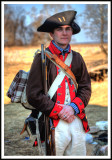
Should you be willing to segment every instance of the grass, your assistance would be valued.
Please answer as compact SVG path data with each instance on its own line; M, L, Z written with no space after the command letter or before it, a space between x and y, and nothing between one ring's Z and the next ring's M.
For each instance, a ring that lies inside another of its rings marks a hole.
M104 107L97 105L88 105L85 110L86 112L89 125L90 126L95 126L96 122L99 121L107 121L108 119L108 107Z

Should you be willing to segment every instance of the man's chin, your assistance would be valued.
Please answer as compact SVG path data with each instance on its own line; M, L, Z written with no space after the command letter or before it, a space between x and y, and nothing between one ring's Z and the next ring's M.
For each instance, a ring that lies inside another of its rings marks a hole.
M61 41L60 44L64 45L68 45L69 43L69 41Z

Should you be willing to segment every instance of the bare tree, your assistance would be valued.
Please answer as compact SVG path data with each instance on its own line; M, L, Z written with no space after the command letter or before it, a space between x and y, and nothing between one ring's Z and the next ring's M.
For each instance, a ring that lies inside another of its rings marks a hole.
M10 45L8 46L13 45L14 45L14 36L13 29L14 23L12 19L11 18L13 14L13 10L11 9L9 5L5 4L4 7L4 42L5 40L4 44L6 45Z
M105 48L104 47L104 43L107 42L107 27L108 15L107 17L108 5L106 4L87 4L85 10L83 14L84 18L84 22L83 22L82 26L85 30L86 34L90 36L92 39L99 40L100 44L100 46L103 52L107 55L107 52Z
M18 41L19 43L19 45L23 45L25 42L26 44L25 29L26 31L25 20L25 12L23 8L17 7L15 8L9 5L10 4L5 4L4 7L4 35L5 45L11 46L16 45L18 45Z
M42 14L46 17L45 18L50 16L51 15L55 14L56 13L64 11L70 9L68 10L72 9L71 5L67 4L66 5L64 4L44 4L42 10L40 10L40 14ZM44 18L44 20L45 20L45 19Z

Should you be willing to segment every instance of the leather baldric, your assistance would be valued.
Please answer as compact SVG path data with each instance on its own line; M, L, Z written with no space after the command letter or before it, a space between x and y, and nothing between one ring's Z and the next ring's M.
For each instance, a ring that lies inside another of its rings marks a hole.
M77 92L78 86L77 81L76 83L76 78L75 76L69 67L72 61L72 50L71 53L69 53L64 63L60 58L57 58L59 57L55 54L53 54L47 50L45 50L45 53L48 59L50 59L50 61L52 61L55 65L61 69L61 72L59 73L54 81L48 92L49 93L51 94L51 97L54 97L52 96L54 93L53 94L49 91L54 89L51 88L53 88L52 86L54 86L54 88L56 88L55 86L57 86L58 88L59 83L62 82L63 79L61 78L64 78L65 75L72 80L75 87L75 92ZM57 87L56 91L58 89Z

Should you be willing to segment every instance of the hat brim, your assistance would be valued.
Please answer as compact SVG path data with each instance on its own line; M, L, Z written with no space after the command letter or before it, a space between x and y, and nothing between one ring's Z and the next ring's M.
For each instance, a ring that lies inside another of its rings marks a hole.
M49 33L53 31L54 29L59 27L63 25L57 24L52 25L54 24L50 25L47 24L47 26L45 23L43 24L39 27L37 29L38 32L48 32ZM79 25L74 22L73 21L72 25L69 26L71 26L73 30L73 34L76 34L80 32L81 30L79 26ZM67 23L66 25L68 25Z
M77 23L73 22L71 26L73 30L73 34L76 34L80 32L81 30L81 29Z

